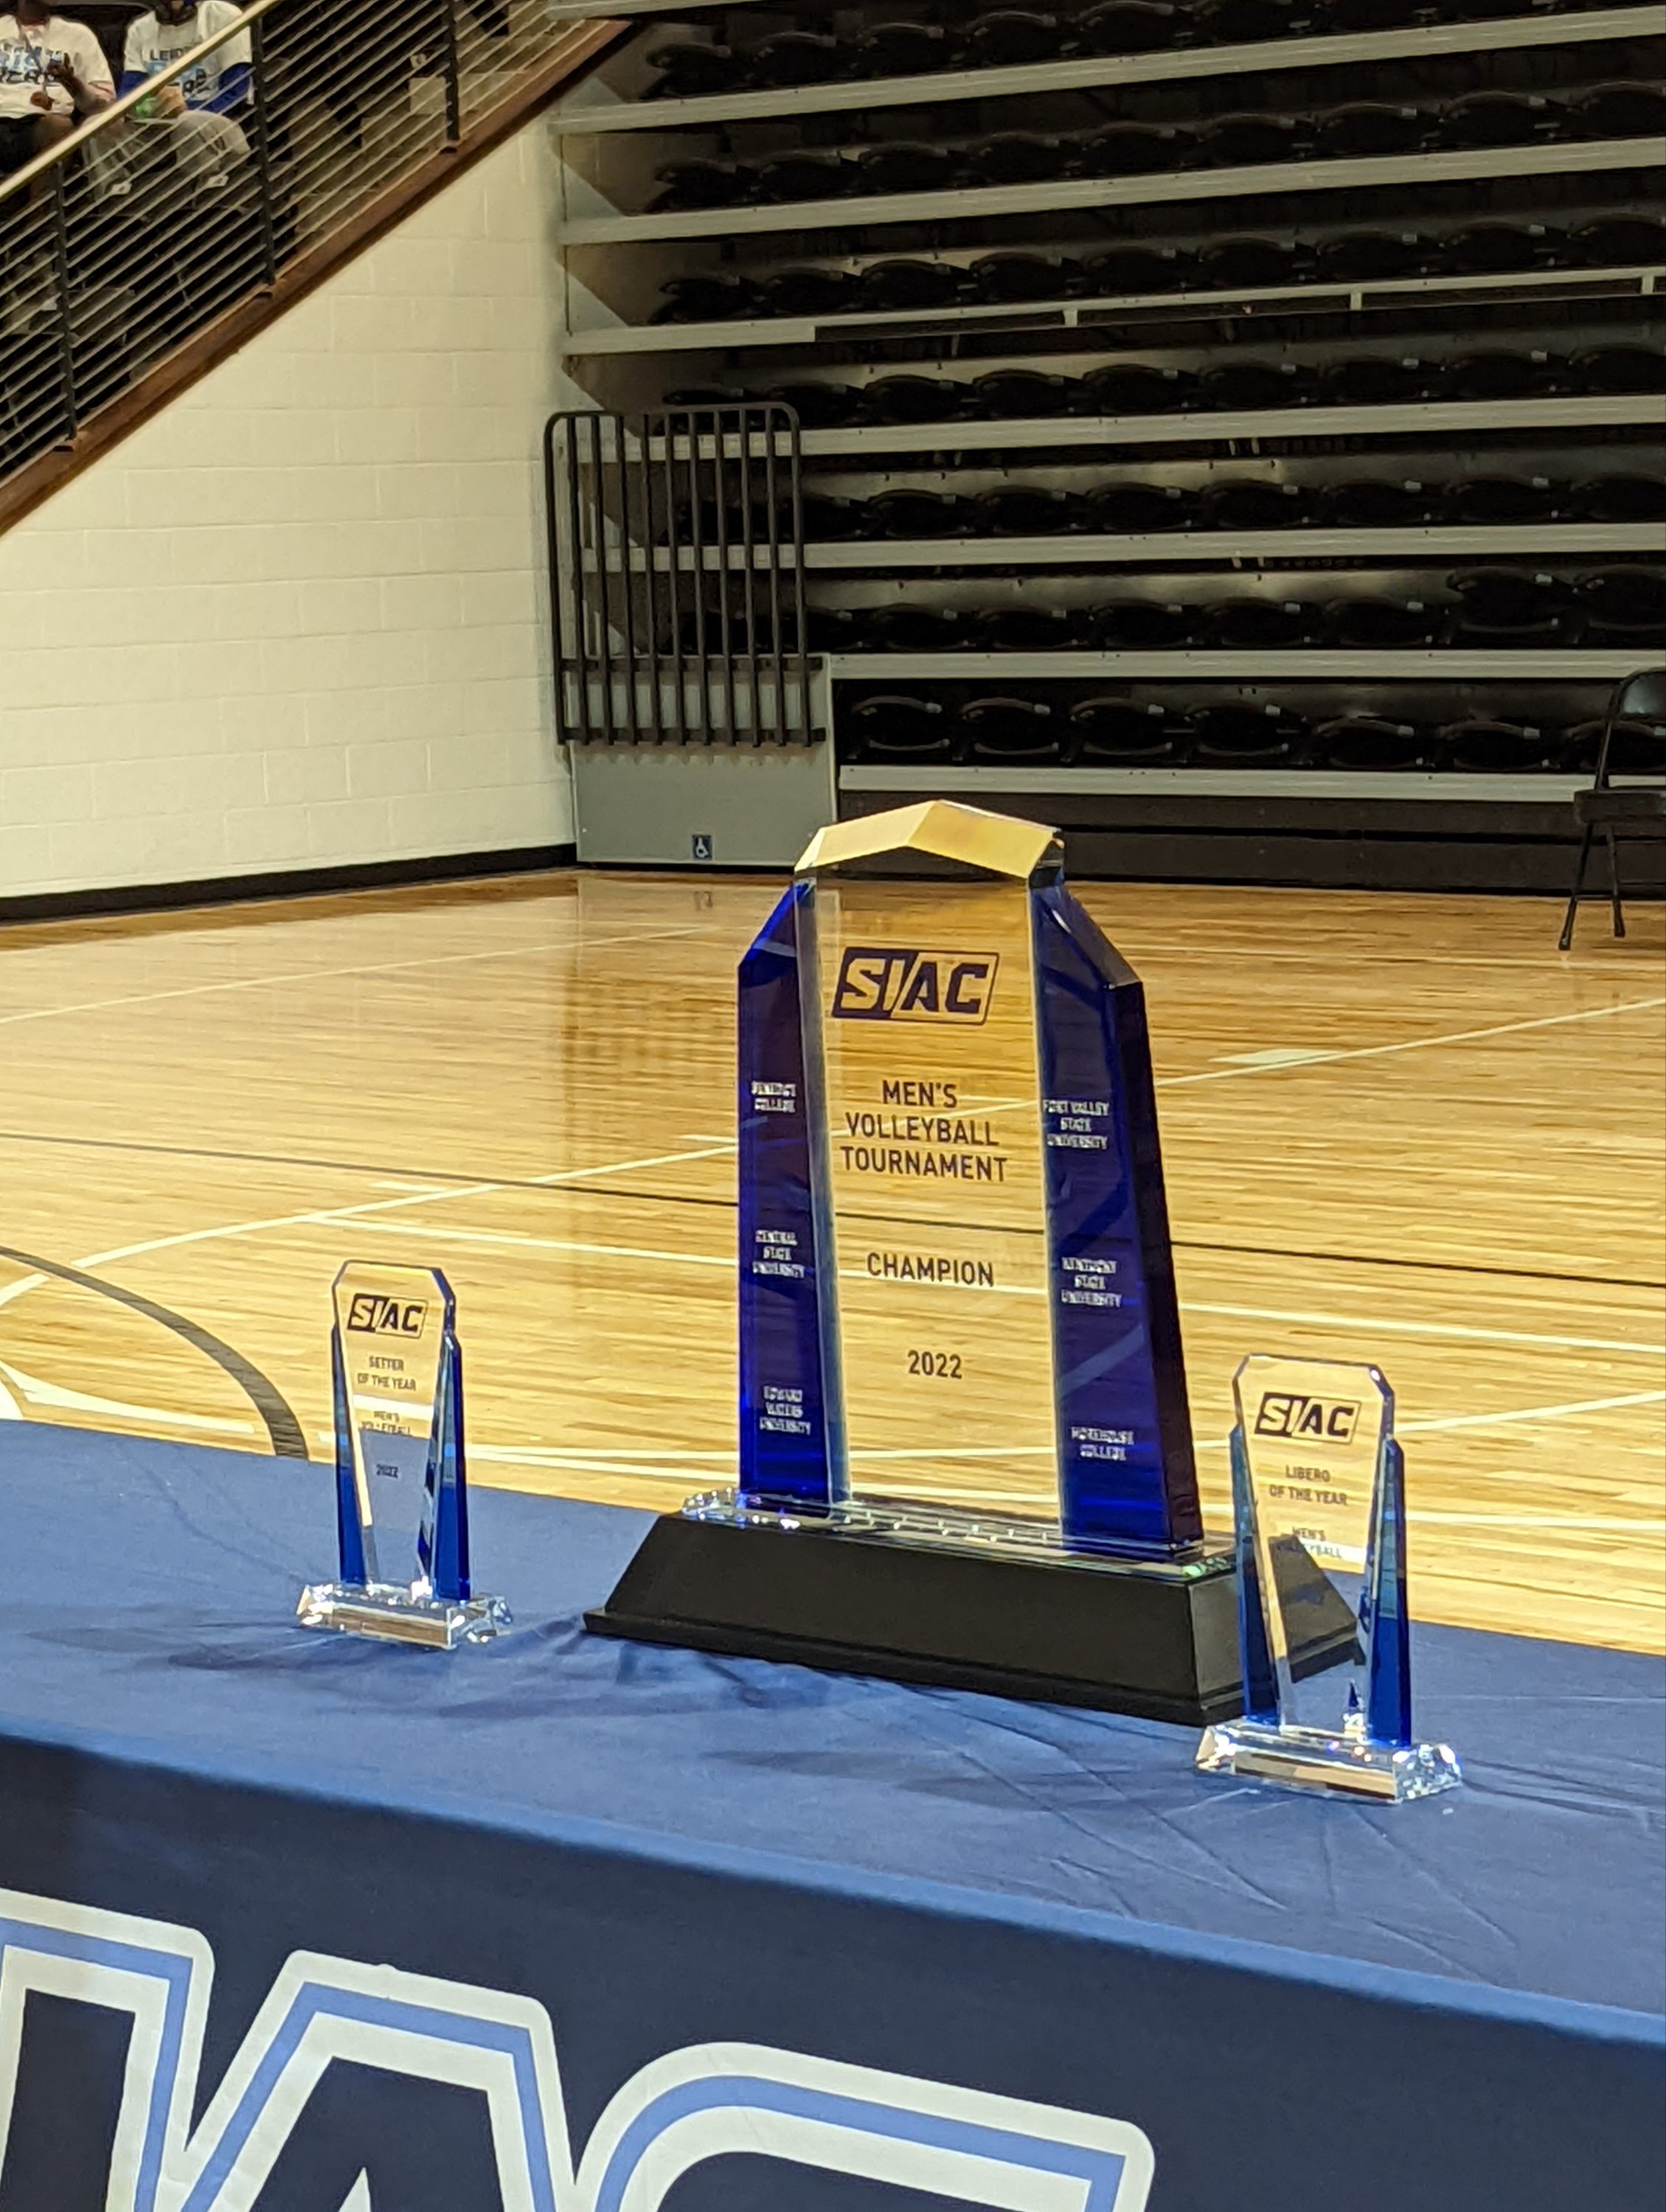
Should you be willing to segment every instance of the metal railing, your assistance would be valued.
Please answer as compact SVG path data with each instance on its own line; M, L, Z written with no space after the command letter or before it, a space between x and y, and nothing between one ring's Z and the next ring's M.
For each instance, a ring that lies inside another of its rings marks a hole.
M73 446L82 426L232 307L282 288L288 275L434 157L454 151L527 76L570 47L581 57L603 26L552 24L537 0L254 0L234 23L179 55L141 87L93 114L58 145L0 181L0 490L40 457ZM246 54L248 75L243 100L222 118L200 105L229 62Z
M762 403L664 409L630 416L588 410L555 414L546 426L544 447L558 726L565 739L623 744L752 744L814 742L803 568L804 531L798 415L788 404Z

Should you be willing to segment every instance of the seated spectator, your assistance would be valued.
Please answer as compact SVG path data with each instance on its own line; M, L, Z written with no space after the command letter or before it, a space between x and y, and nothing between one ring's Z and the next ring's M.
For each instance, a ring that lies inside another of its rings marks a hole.
M0 177L12 173L68 137L79 122L108 104L114 94L109 69L94 33L87 26L53 15L48 0L15 0L13 13L0 14Z
M142 155L166 153L192 188L217 189L228 184L230 171L248 155L247 143L232 112L249 100L252 51L246 31L230 38L181 76L161 86L133 111L131 146ZM124 95L137 89L194 47L239 21L242 10L230 0L154 0L154 9L137 18L127 31L121 87Z

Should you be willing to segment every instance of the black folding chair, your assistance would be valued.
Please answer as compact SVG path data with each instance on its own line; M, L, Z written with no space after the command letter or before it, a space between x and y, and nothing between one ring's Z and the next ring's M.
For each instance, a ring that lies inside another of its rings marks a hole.
M1574 797L1575 820L1584 829L1578 859L1558 948L1570 949L1592 844L1600 830L1608 855L1614 936L1626 936L1617 844L1623 835L1666 835L1666 781L1633 782L1616 787L1610 783L1610 759L1616 725L1625 719L1666 720L1666 667L1633 672L1617 684L1608 700L1592 787Z

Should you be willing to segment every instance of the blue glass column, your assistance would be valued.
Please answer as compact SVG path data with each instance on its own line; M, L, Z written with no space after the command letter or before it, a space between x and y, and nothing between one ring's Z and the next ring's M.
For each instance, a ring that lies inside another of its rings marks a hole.
M1061 1531L1072 1547L1126 1555L1171 1556L1199 1542L1202 1534L1143 994L1137 977L1060 882L1031 889Z
M785 894L741 962L739 975L739 1492L743 1504L781 1510L823 1511L846 1492L829 1225L818 1195L817 1154L824 1139L817 1067L809 1062L820 1019L813 993L812 884L800 881ZM802 1019L807 994L812 1021Z

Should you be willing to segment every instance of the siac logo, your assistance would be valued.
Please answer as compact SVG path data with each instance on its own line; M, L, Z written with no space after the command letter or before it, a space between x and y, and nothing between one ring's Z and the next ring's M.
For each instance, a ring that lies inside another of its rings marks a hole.
M388 1294L357 1291L350 1297L346 1326L350 1331L385 1335L391 1334L413 1338L421 1337L428 1309L427 1301L403 1299Z
M834 1018L982 1024L988 1015L998 963L998 955L897 948L849 947L843 953L830 1010Z
M1357 1401L1334 1401L1298 1395L1266 1393L1262 1399L1254 1424L1256 1435L1344 1444L1352 1442L1360 1408Z
M102 2203L107 2212L251 2212L323 2075L342 2064L477 2092L484 2106L502 2212L662 2212L684 2176L706 2162L757 2155L972 2206L1026 2212L1145 2212L1155 2169L1151 2142L1134 2123L758 2045L706 2043L654 2057L614 2094L581 2147L569 2135L552 2018L533 1997L319 1954L295 1952L285 1961L217 2085L202 2069L215 1958L204 1936L188 1928L0 1889L0 2164L5 2160L21 2041L35 2019L32 1994L127 2014L133 2022ZM338 2212L396 2212L374 2194L366 2167ZM562 2007L565 2027L584 2009L575 2001Z

